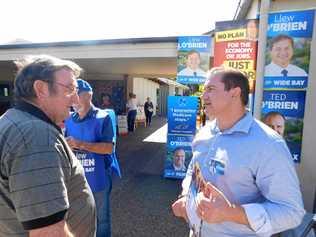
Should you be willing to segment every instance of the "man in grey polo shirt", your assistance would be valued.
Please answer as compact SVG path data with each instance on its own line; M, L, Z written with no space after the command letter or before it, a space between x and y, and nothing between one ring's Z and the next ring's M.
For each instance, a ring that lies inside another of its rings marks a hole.
M214 68L208 75L204 88L203 99L207 113L213 115L216 119L201 129L193 141L193 157L188 169L186 177L183 182L183 191L181 196L172 206L174 215L187 219L195 231L200 233L202 237L219 237L270 236L276 233L295 227L300 224L305 212L303 206L299 183L294 167L291 155L284 141L277 133L267 126L254 118L246 110L248 99L249 87L247 78L240 72L232 69ZM193 195L195 190L198 195Z
M85 178L83 168L75 157L62 134L61 129L56 125L62 123L70 114L71 105L78 103L77 86L76 77L80 75L81 68L73 62L48 56L36 56L18 62L20 69L15 79L15 95L17 102L16 106L5 113L0 119L0 210L0 237L15 236L45 237L54 236L71 237L69 236L91 237L95 236L96 221L95 210L95 205L91 191Z

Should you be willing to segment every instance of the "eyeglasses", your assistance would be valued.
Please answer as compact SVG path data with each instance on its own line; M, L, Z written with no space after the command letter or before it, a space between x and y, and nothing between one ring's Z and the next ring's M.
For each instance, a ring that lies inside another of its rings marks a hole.
M61 83L54 81L54 83L68 89L70 93L68 94L72 95L77 94L79 89L79 87L77 86L69 85L65 85Z

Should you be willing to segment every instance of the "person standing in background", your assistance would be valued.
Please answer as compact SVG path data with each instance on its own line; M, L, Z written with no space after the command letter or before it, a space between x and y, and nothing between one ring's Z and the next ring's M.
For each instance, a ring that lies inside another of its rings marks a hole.
M102 93L101 96L101 104L100 108L103 109L113 109L113 105L111 101L111 96L108 94Z
M144 109L146 120L146 127L150 126L151 124L152 117L154 108L153 104L150 99L150 97L147 97L147 100L144 105Z
M133 132L135 127L135 121L137 113L137 106L136 95L132 93L129 93L129 97L126 107L127 105L127 116L128 130L129 132Z

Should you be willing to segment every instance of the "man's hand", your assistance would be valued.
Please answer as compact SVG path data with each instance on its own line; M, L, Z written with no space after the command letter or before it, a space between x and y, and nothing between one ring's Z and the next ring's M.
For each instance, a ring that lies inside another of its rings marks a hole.
M83 150L96 153L99 154L110 154L113 152L113 148L114 146L112 142L86 142L78 140L70 136L65 138L69 146L73 149Z
M210 183L207 183L204 193L202 192L198 193L197 202L197 213L200 218L208 223L220 223L226 221L234 222L240 224L246 225L246 226L250 227L246 214L242 206L238 206L230 203L223 193Z
M207 222L210 223L219 223L225 221L227 221L226 215L230 210L227 209L231 209L223 197L219 196L212 196L206 197L204 193L200 192L197 197L197 214L202 220Z
M77 140L70 136L65 138L67 139L66 140L68 144L71 148L72 149L80 149L80 141Z
M178 217L184 218L187 222L188 220L188 219L186 211L186 198L185 196L175 201L172 205L172 209L175 216Z

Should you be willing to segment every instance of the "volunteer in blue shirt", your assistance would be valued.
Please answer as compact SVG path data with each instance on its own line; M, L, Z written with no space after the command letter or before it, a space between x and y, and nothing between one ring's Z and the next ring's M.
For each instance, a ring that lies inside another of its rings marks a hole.
M97 237L107 237L111 236L110 205L110 194L112 187L112 180L111 175L112 171L111 166L113 162L113 158L112 154L115 146L113 127L110 115L107 111L96 108L92 103L92 88L89 83L81 79L77 79L79 102L75 107L75 111L65 123L67 142L71 147L84 168L86 177L93 193L96 204L97 214Z
M270 236L276 233L296 227L300 224L305 213L300 190L299 182L291 155L282 137L269 127L252 117L251 113L246 111L249 89L248 81L245 75L238 71L220 67L212 70L208 75L204 87L203 99L207 113L214 116L215 120L202 128L195 138L192 145L193 157L188 168L187 175L182 184L183 188L182 194L172 207L175 215L189 220L192 227L197 227L191 224L195 213L202 221L198 230L202 237L219 237ZM197 187L196 208L191 203L192 185ZM214 191L213 184L220 192ZM199 170L198 175L195 170Z

